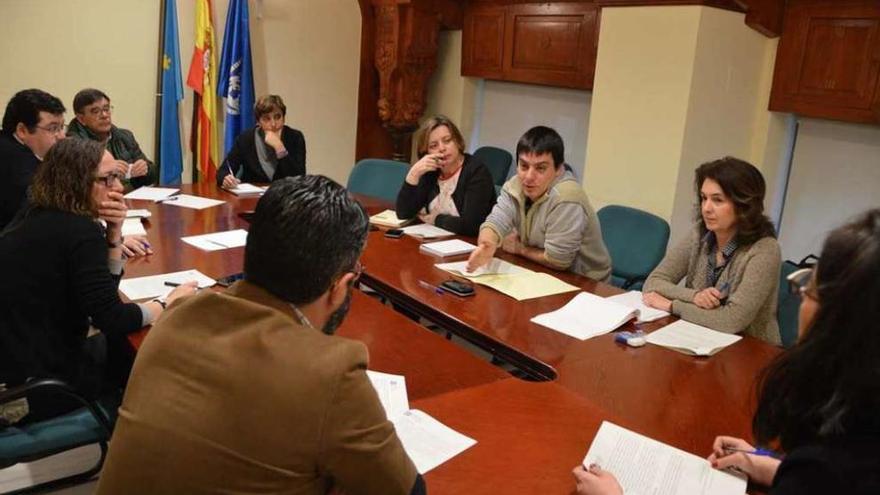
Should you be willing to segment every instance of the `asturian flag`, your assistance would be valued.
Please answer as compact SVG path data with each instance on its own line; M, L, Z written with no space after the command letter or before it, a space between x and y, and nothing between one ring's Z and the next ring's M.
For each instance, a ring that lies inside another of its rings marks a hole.
M214 181L218 165L217 118L217 99L213 91L217 78L216 54L214 36L212 6L210 0L196 0L196 21L195 44L186 85L193 89L199 96L200 103L193 126L195 136L196 160L199 173L199 180Z
M227 16L217 91L219 96L224 100L226 117L225 122L224 151L228 153L238 135L243 131L254 127L255 122L253 110L255 100L249 32L248 0L230 0Z
M183 98L183 91L180 63L176 9L175 0L166 0L162 63L163 73L161 87L160 141L159 149L160 185L179 184L181 180L183 158L180 135L179 116L179 103Z

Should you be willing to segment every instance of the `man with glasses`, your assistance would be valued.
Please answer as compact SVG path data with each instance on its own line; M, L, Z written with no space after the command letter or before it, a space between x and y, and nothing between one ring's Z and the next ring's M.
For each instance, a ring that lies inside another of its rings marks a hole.
M244 261L245 278L223 292L208 291L171 305L139 349L98 486L97 494L208 493L277 493L324 494L331 486L346 494L424 494L425 486L395 433L365 372L369 362L364 344L332 335L349 310L351 295L362 268L358 261L365 244L369 226L367 214L342 186L323 176L299 176L276 180L258 202L249 228Z
M9 100L3 117L0 135L0 232L8 224L25 203L27 191L37 167L50 148L59 140L64 138L64 114L66 110L60 99L39 89L27 89L17 93Z
M147 159L130 130L118 128L112 122L112 107L109 97L101 90L90 88L79 91L74 97L73 106L75 117L67 131L68 136L94 140L103 143L118 162L120 173L124 175L123 185L126 192L139 187L155 184L158 176L157 167Z

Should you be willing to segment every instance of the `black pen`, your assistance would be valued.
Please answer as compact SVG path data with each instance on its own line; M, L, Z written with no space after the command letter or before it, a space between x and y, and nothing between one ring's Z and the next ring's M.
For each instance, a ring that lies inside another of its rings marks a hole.
M164 284L165 286L172 287L177 287L181 285L181 284L176 282L170 281L165 281Z

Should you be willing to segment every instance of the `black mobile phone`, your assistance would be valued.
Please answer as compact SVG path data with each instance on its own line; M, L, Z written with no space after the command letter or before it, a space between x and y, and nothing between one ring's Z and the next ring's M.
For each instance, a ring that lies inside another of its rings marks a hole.
M448 279L440 284L441 288L456 295L463 297L473 296L475 293L474 287L467 283L452 279Z
M401 229L391 229L386 231L385 231L384 235L386 236L384 237L395 238L399 238L403 236L405 232Z
M239 273L223 277L217 280L217 284L224 287L228 287L235 282L244 278L244 272Z

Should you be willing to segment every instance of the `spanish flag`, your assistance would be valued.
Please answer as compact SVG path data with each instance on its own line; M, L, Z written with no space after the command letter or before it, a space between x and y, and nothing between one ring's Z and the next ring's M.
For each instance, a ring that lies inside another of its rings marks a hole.
M199 102L198 113L194 112L193 130L196 137L195 147L200 180L211 182L215 180L218 163L217 114L217 97L215 91L217 76L217 62L211 0L196 0L196 23L195 44L187 81L187 86L193 89L198 95L197 101Z

